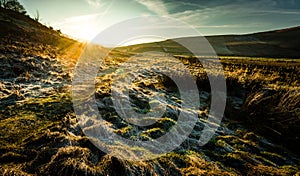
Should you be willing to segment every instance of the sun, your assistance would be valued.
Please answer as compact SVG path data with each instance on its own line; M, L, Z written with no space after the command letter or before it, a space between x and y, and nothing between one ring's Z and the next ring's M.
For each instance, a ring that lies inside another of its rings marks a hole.
M63 33L67 34L73 38L81 40L90 41L99 33L101 32L102 28L101 29L101 24L99 21L99 14L95 13L97 14L84 15L67 18L62 22L55 25L56 27L60 28Z
M100 31L96 29L98 28L93 24L75 24L69 27L69 31L68 33L72 36L82 40L91 41L99 32Z

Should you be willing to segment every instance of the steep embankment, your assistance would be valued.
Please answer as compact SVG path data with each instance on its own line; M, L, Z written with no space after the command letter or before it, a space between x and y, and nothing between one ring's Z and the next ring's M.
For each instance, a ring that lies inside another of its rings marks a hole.
M32 56L36 55L44 57L54 58L58 59L63 63L69 66L75 66L76 60L80 55L85 45L84 43L81 43L69 38L64 36L59 30L53 30L53 28L45 26L38 22L32 19L27 16L13 11L0 8L0 26L1 24L0 33L1 40L0 44L1 54L12 53L16 54L20 56Z

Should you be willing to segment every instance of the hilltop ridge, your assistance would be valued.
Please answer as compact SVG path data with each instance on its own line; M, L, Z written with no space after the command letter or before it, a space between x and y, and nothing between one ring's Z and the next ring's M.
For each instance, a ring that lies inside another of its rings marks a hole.
M205 37L214 49L217 55L222 56L231 56L254 57L262 57L285 58L300 58L300 27L292 27L294 28L289 28L277 30L262 32L250 34L238 35L225 35L207 36ZM165 41L140 44L117 48L118 51L129 52L133 53L138 52L143 52L149 50L153 50L165 52L166 51L171 54L183 54L190 55L190 52L185 48L178 44L177 42L183 41L192 43L198 41L199 37L194 35L193 37L185 37L165 40Z

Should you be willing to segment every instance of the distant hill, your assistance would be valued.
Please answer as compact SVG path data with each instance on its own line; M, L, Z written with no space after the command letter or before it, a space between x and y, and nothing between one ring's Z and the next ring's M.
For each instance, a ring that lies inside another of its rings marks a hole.
M273 57L277 58L281 57L296 58L300 58L300 27L296 27L292 28L278 30L265 32L241 35L231 35L209 36L206 37L219 56L236 56L259 57ZM135 52L154 51L152 50L161 51L166 51L172 54L190 54L188 50L184 48L180 45L175 42L173 38L165 41L141 44L118 48L119 51L128 52ZM198 37L186 37L184 38L177 38L176 41L186 41L191 42L196 41Z

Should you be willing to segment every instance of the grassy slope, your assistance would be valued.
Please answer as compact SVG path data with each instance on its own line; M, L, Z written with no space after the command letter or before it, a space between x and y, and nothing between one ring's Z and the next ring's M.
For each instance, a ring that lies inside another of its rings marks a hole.
M3 53L7 52L11 50L19 54L24 55L38 55L56 58L60 59L67 66L74 66L78 57L79 57L85 45L85 44L69 38L64 36L58 31L44 25L22 14L16 13L16 12L0 8L0 25L1 49Z
M232 35L210 36L205 37L210 43L215 50L218 55L225 56L267 57L274 57L279 58L283 57L294 58L300 58L300 27L286 29L266 32L252 34L242 35ZM154 50L163 52L165 47L170 54L183 54L190 55L188 51L184 48L171 40L166 40L166 41L143 44L134 45L127 47L122 47L116 50L133 53L138 52L143 52L149 50ZM197 37L188 37L184 38L179 38L175 40L179 41L183 40L186 41L193 42L193 39L197 41Z

